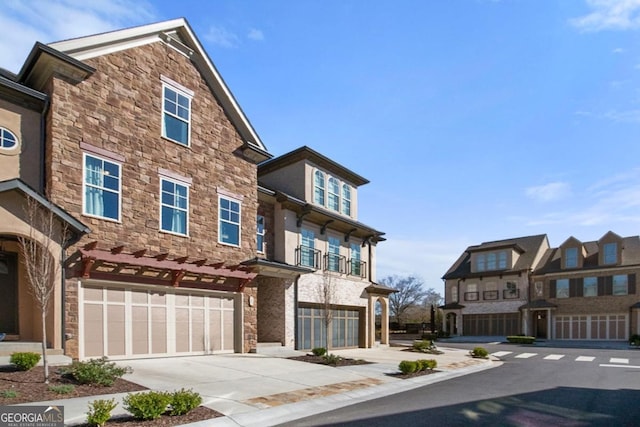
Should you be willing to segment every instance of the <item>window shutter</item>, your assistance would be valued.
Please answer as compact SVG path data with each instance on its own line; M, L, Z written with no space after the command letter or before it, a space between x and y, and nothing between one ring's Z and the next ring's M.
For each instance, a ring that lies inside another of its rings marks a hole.
M576 281L576 296L579 297L583 297L584 295L584 279L581 277L577 279L573 279Z
M613 282L612 280L613 276L605 276L605 295L612 295L613 293L612 286Z
M549 297L552 298L556 298L556 280L550 280L550 293Z
M597 280L598 283L597 284L598 291L597 295L600 296L604 296L605 294L605 277L598 277Z
M635 295L636 291L636 275L635 273L633 274L629 274L628 277L628 294L631 295Z

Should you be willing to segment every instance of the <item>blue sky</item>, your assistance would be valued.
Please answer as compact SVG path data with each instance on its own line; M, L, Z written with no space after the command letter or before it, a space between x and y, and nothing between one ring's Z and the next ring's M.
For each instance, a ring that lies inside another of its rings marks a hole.
M186 17L270 152L279 155L306 144L372 181L359 189L359 220L387 233L388 240L378 246L378 278L390 274L415 274L442 293L441 277L467 246L487 241L546 232L553 247L572 235L583 241L596 240L610 229L624 236L639 234L640 218L640 0L457 0L437 1L293 0L148 1L72 0L4 1L0 14L0 66L17 72L35 41L47 42L180 17Z

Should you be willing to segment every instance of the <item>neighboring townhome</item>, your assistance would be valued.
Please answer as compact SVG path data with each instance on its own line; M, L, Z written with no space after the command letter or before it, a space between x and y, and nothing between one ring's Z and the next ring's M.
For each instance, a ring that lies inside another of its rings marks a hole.
M441 307L445 315L444 330L453 335L478 336L502 336L522 334L525 319L521 318L520 306L528 302L528 293L532 271L537 265L550 246L545 234L483 243L468 247L442 278L445 280L445 305Z
M541 338L556 339L627 340L631 334L640 332L640 300L637 292L636 279L640 271L640 240L638 236L622 237L610 231L597 241L582 242L572 236L557 248L548 249L538 268L533 272L533 285L531 289L531 302L522 308L530 326L524 333Z
M278 343L289 348L308 349L326 346L327 337L329 348L372 347L377 342L388 344L388 295L392 290L375 283L376 259L376 244L384 240L383 233L358 221L358 187L370 182L355 173L307 147L303 147L259 164L258 258L249 264L258 272L258 341L266 343ZM381 314L381 335L376 338L376 312Z
M90 234L65 249L64 273L53 302L50 345L75 358L101 357L126 358L255 351L257 340L257 303L256 274L240 263L256 257L257 164L271 157L184 18L49 44L36 44L18 75L2 80L17 106L0 104L1 162L12 165L12 172L2 179L21 179L39 193L48 195L52 203L45 205L79 237L90 230ZM19 280L18 303L8 315L3 304L0 312L20 323L10 331L21 340L38 339L31 323L37 318L22 288L23 277L15 255L9 254L5 263L13 282ZM4 201L32 191L20 182L4 181L0 187L5 216L12 216L24 231L18 201L6 209ZM14 233L4 232L3 254L16 251ZM13 229L6 221L0 221L3 230ZM43 130L44 146L39 131Z
M42 342L41 310L31 295L25 259L20 248L20 237L35 243L49 255L43 255L41 259L53 259L56 266L60 266L62 250L79 239L90 230L79 221L44 197L44 168L37 167L44 163L44 125L49 106L49 96L16 82L16 75L0 68L0 333L6 334L4 340L10 342L8 353L22 348L13 341ZM58 268L50 283L55 289L47 304L46 333L45 341L52 352L63 353L63 301L61 268ZM40 217L44 221L33 221L33 217ZM1 347L0 355L8 355Z

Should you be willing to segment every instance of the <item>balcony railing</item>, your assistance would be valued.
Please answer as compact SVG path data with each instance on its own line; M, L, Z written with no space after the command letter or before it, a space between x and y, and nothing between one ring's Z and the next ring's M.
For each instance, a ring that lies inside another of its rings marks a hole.
M347 275L357 276L362 278L366 278L366 262L355 259L349 259L347 263Z
M315 249L307 246L302 245L295 249L296 265L306 267L317 269L320 267L320 250Z
M466 292L465 291L464 296L465 301L477 301L479 298L479 292Z
M519 289L507 289L503 290L503 299L518 299L519 297Z
M499 297L499 292L496 290L492 291L484 291L483 294L483 299L486 300L497 300Z
M324 269L330 271L342 273L346 272L345 271L345 257L342 255L331 253L325 253L324 258Z

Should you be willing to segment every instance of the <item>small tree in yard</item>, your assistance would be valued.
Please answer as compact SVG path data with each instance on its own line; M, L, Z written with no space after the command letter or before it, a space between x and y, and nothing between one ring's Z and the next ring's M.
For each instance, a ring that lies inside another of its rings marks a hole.
M67 233L66 226L62 225L57 221L53 212L39 204L34 198L27 196L27 203L25 207L26 219L29 225L29 236L18 236L20 252L27 276L28 290L40 311L42 327L42 357L44 368L44 382L49 383L49 369L46 351L46 341L47 333L46 322L50 301L55 289L55 281L61 266L56 261L53 251L57 250L57 242L62 242Z
M332 304L334 303L336 296L336 290L333 278L328 271L325 271L322 276L322 280L318 285L317 289L319 300L323 308L322 314L323 318L323 323L325 327L325 346L328 355L329 349L329 328L332 324L333 316Z

